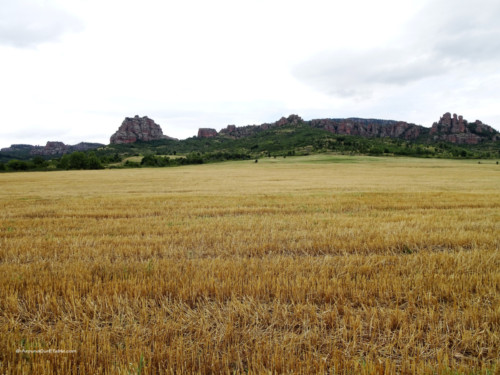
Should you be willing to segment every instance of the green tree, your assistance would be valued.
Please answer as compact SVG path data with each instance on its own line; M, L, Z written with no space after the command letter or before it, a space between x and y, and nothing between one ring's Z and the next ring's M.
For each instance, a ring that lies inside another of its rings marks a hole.
M94 152L92 152L88 155L87 160L87 168L90 169L102 169L104 168L101 163L100 159L96 156Z
M61 157L56 165L58 169L69 169L70 162L70 158L68 154L66 154Z
M39 156L35 156L32 160L33 164L36 169L40 169L45 168L48 166L48 163L43 157Z
M24 161L13 159L8 162L6 166L8 170L15 171L25 171L29 169L29 164L25 161Z
M154 155L150 154L145 156L144 156L141 162L141 165L146 166L158 166L157 158Z
M73 152L69 157L69 169L88 169L88 159L85 153L77 151L78 152Z

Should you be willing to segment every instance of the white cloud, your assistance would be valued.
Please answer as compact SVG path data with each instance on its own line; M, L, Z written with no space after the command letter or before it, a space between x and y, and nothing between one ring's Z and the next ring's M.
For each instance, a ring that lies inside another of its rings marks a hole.
M377 49L360 51L344 50L331 51L315 55L296 67L294 71L296 77L331 95L362 97L369 97L386 86L399 86L430 77L445 74L451 65L442 60L436 60L435 56L402 49L381 49Z
M195 135L199 126L221 128L231 123L242 125L272 121L295 112L305 118L357 116L406 120L428 126L446 111L457 112L468 118L474 117L492 125L500 124L500 112L495 104L500 98L495 86L498 82L497 69L500 56L500 35L496 20L500 16L497 2L484 0L455 2L450 0L395 0L334 2L325 0L298 1L270 0L213 1L189 0L181 2L152 0L135 1L131 0L3 0L0 4L0 74L3 123L34 137L13 139L6 126L0 128L0 147L13 143L45 143L44 131L61 131L61 140L66 142L93 141L107 142L126 116L147 115L161 125L166 134L180 138Z
M371 48L340 49L333 47L308 57L293 68L294 76L301 81L310 85L330 96L347 98L351 97L360 107L370 108L375 112L380 108L386 108L396 101L399 106L394 112L401 112L401 107L409 113L415 112L415 104L420 103L420 112L426 111L431 112L431 108L440 107L441 111L433 114L434 118L443 111L469 111L474 108L483 113L490 112L491 95L500 98L498 93L477 90L477 82L495 81L500 63L500 27L497 20L500 16L500 3L486 0L456 2L448 0L431 1L388 42ZM499 126L500 112L491 117ZM430 126L430 116L427 120L424 125ZM456 104L454 108L448 108L449 104Z
M36 0L2 0L0 3L0 44L8 45L16 47L33 47L46 42L58 41L65 33L81 31L83 28L83 23L79 18L66 11L55 3L50 1Z

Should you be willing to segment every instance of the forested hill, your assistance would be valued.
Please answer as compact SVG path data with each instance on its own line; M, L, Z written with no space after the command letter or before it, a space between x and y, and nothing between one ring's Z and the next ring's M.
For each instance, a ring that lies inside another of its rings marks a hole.
M248 137L259 132L282 126L304 124L314 128L325 130L333 134L359 136L373 138L391 138L428 143L439 141L444 141L456 144L477 144L487 141L500 140L500 135L494 128L479 121L469 122L462 117L455 114L446 113L429 128L402 121L354 118L330 118L305 121L298 115L291 115L286 118L284 117L273 123L267 123L260 125L253 125L241 127L230 125L218 132L214 129L206 128L199 128L198 137L203 138L210 138L221 136L236 138Z
M197 136L182 140L164 136L159 126L147 118L127 118L118 131L122 142L106 145L95 145L93 150L72 152L62 155L35 155L29 152L29 147L20 148L15 154L7 152L0 153L0 170L92 169L107 167L115 168L149 166L171 166L233 160L256 159L264 157L280 157L305 155L324 152L348 155L405 156L447 158L481 158L500 159L500 138L498 132L479 121L469 123L461 117L447 113L430 128L398 121L354 118L344 119L324 119L305 121L295 114L274 123L239 127L232 125L220 130L201 128ZM154 125L156 139L152 139L151 124ZM145 133L147 141L140 140Z

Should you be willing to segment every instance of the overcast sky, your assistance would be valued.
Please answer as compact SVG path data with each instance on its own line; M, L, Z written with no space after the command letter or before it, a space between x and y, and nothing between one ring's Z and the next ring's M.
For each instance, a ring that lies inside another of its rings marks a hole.
M185 138L195 135L199 127L223 128L229 124L240 126L273 121L293 113L306 119L334 117L358 117L402 120L430 127L445 111L460 114L470 121L479 119L500 131L500 0L302 0L183 0L0 0L0 148L15 143L43 144L56 140L71 144L86 141L107 143L126 116L147 116L155 120L170 137Z

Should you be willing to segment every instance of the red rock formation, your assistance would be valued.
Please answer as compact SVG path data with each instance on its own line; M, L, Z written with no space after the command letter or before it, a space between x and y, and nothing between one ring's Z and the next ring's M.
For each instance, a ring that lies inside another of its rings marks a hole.
M146 116L142 117L137 116L137 115L133 118L126 117L117 131L111 136L110 141L111 144L133 143L139 140L144 141L149 141L163 139L175 139L164 135L160 126Z
M425 128L417 125L411 124L401 121L371 119L351 118L345 119L324 119L312 120L308 122L312 127L326 130L334 134L349 135L353 135L367 137L384 137L408 139L416 139L423 133Z
M476 144L486 139L494 140L498 139L498 132L490 126L482 124L482 122L478 120L475 122L470 124L460 116L453 114L453 118L448 111L441 117L439 121L433 124L429 134L431 135L433 140L437 141L439 140L459 144Z
M465 125L462 115L457 118L457 114L453 114L453 118L449 112L446 112L440 119L437 123L434 123L431 129L430 134L441 133L447 133L452 134L463 133L467 131Z
M211 128L199 128L198 133L198 138L212 138L216 136L218 134L216 130Z
M287 118L283 117L281 119L274 123L274 125L278 126L289 125L295 125L299 124L303 122L303 120L300 116L293 114L291 116L290 114Z
M62 155L67 153L71 151L71 146L66 145L62 142L54 141L48 141L45 147L37 147L30 151L30 155L43 155L47 156L52 155Z
M292 114L286 118L284 117L277 121L273 123L266 123L259 125L250 125L239 127L234 126L236 125L229 125L225 128L220 131L219 134L230 138L240 138L250 136L262 131L270 129L276 127L288 125L297 125L304 122L300 116Z

